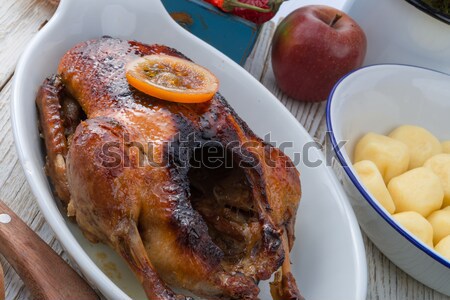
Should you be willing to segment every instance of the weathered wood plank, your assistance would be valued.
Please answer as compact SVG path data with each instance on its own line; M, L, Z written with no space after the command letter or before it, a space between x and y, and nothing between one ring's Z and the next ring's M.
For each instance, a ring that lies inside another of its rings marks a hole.
M12 76L16 64L20 55L29 41L40 28L43 23L51 17L57 7L48 1L44 0L1 0L0 5L0 60L1 64L0 73L0 91Z

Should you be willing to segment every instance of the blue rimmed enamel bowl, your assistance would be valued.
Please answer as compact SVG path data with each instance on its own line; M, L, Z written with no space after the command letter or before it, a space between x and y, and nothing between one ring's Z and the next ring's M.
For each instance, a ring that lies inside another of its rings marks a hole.
M338 82L329 96L327 108L327 125L330 132L330 139L337 157L344 169L344 187L349 197L361 227L378 248L393 262L404 271L422 283L446 295L450 295L450 261L443 257L413 236L393 219L390 215L372 196L361 183L352 166L353 149L358 140L366 133L370 131L382 134L386 134L399 125L413 124L427 128L441 140L450 139L450 76L436 71L407 65L384 64L365 67L347 75ZM345 145L340 148L344 141Z

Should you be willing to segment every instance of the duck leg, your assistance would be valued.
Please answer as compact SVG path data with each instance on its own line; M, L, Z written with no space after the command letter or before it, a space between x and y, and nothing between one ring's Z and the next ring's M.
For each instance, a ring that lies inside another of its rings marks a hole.
M59 76L55 75L46 79L40 89L36 101L40 122L40 131L45 143L47 154L45 169L53 184L56 194L66 205L69 203L70 197L66 176L66 167L65 160L68 149L67 140L64 131L64 121L61 114L61 103L64 86Z
M275 277L274 282L270 283L270 288L271 294L274 300L304 300L300 293L298 288L294 277L291 272L290 251L289 240L285 229L282 239L282 243L285 253L285 259L280 269L275 273Z
M65 205L68 205L70 198L70 193L68 187L66 173L66 158L70 142L70 138L83 117L84 113L79 105L75 100L65 93L64 86L59 76L53 75L45 80L40 89L36 99L40 128L40 132L45 144L47 155L45 169L53 184L56 194Z
M138 230L135 224L131 224L125 228L128 228L128 233L124 232L124 234L117 237L117 242L116 249L127 262L134 273L142 284L148 299L163 300L193 300L189 297L186 297L182 295L177 295L172 291L167 286L157 275L153 266L147 255Z

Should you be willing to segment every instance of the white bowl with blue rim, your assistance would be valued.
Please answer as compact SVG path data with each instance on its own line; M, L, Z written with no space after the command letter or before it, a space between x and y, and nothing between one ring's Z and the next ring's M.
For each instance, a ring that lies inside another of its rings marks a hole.
M393 64L383 64L364 67L347 75L336 84L329 97L327 107L327 125L330 132L330 139L336 155L344 170L344 187L348 195L360 225L367 235L374 243L390 260L407 273L424 284L446 295L450 295L450 261L417 239L394 220L391 216L373 197L361 182L352 166L353 152L356 143L365 133L372 132L386 134L396 127L405 124L412 124L425 127L441 140L450 140L450 76L433 70L413 66ZM343 142L346 144L339 149L339 144Z

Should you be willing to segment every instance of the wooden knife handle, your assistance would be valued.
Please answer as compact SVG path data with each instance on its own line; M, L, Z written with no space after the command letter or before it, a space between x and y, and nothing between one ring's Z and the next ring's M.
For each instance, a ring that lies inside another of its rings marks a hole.
M4 275L3 269L0 263L0 300L5 300L5 292Z
M96 299L100 298L85 281L35 233L12 211L0 200L0 253L5 257L21 278L31 293L34 299L43 300L81 299L85 300Z

